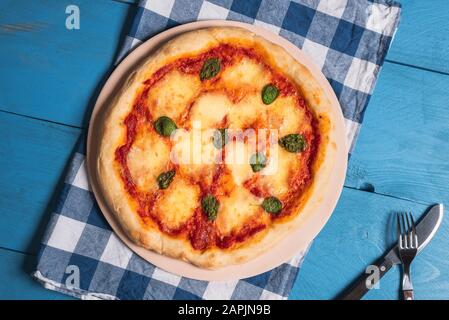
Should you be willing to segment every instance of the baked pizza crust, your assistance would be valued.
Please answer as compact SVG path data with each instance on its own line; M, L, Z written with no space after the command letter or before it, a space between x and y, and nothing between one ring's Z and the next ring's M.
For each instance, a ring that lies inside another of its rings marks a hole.
M315 163L312 184L302 196L305 200L328 181L333 165L333 158L336 152L332 120L329 116L331 112L331 104L323 90L306 67L302 65L293 58L282 48L242 28L230 27L218 27L198 30L185 33L168 42L148 58L129 77L121 90L102 116L99 122L102 126L99 131L101 137L97 167L97 175L102 194L105 198L106 202L131 240L143 247L164 255L183 260L203 268L214 269L248 261L271 249L293 228L303 221L301 214L295 214L292 219L280 220L243 243L227 249L220 249L216 247L202 251L193 249L188 239L170 236L161 232L156 224L149 219L144 224L128 199L128 195L123 187L123 183L114 163L116 149L120 144L126 134L125 118L131 112L135 99L144 80L148 78L161 67L187 54L199 54L221 43L227 43L247 47L256 47L266 60L299 85L304 99L317 120L321 139ZM296 210L302 210L299 206Z

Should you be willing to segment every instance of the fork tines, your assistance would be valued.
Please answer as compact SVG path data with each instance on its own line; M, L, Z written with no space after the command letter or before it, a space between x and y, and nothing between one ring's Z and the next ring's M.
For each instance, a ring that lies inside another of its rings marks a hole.
M412 215L409 211L404 213L397 213L397 229L399 241L399 248L418 249L418 240L415 227L415 223Z

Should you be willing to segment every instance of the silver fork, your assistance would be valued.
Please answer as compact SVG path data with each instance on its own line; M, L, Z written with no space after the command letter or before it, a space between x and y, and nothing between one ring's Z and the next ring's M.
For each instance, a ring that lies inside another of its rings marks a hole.
M403 295L404 300L414 300L413 286L411 281L410 270L411 264L417 253L418 244L418 240L415 228L415 224L411 213L398 213L397 218L398 246L399 256L401 260L403 267L402 285Z

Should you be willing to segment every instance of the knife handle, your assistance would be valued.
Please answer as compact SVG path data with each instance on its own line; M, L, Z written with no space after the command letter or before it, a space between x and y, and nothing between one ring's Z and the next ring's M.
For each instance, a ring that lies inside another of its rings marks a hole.
M413 290L403 290L403 296L404 300L414 300L414 294Z
M337 299L342 300L360 300L377 282L376 280L374 283L370 280L374 279L372 273L365 272L360 275L349 287L348 289L344 291L341 295L339 295ZM381 259L372 265L377 268L378 272L378 281L390 270L393 264L388 260ZM374 267L373 270L377 270ZM368 285L371 284L371 286Z

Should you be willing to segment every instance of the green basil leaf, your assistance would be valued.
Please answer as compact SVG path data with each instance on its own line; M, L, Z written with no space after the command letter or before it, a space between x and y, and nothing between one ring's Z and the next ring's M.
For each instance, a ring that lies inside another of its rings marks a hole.
M202 200L202 207L204 211L207 215L209 220L212 221L216 219L219 207L219 203L217 199L211 194L206 195Z
M212 139L213 145L216 147L214 148L220 149L224 147L228 142L229 139L226 127L221 129L216 129L213 135Z
M177 127L174 121L168 117L164 116L160 116L156 121L155 120L154 127L157 133L165 137L169 137L177 128Z
M262 203L262 208L267 212L273 214L278 214L282 209L282 204L280 200L273 196L271 196L266 198L265 198Z
M200 80L205 80L210 79L216 76L219 72L221 68L220 60L217 58L208 58L204 63L200 73Z
M264 104L268 105L272 103L278 96L279 95L279 91L277 87L272 84L266 84L262 90L262 100Z
M175 170L169 170L171 171L164 172L160 174L157 178L157 182L160 189L167 189L168 187L171 183L172 182L175 175Z
M307 146L307 142L303 135L299 134L289 134L279 139L278 144L282 147L289 152L294 153L302 152L302 151L306 149Z
M264 154L260 153L254 153L250 158L250 164L253 171L254 172L258 172L262 170L266 165L267 160Z

